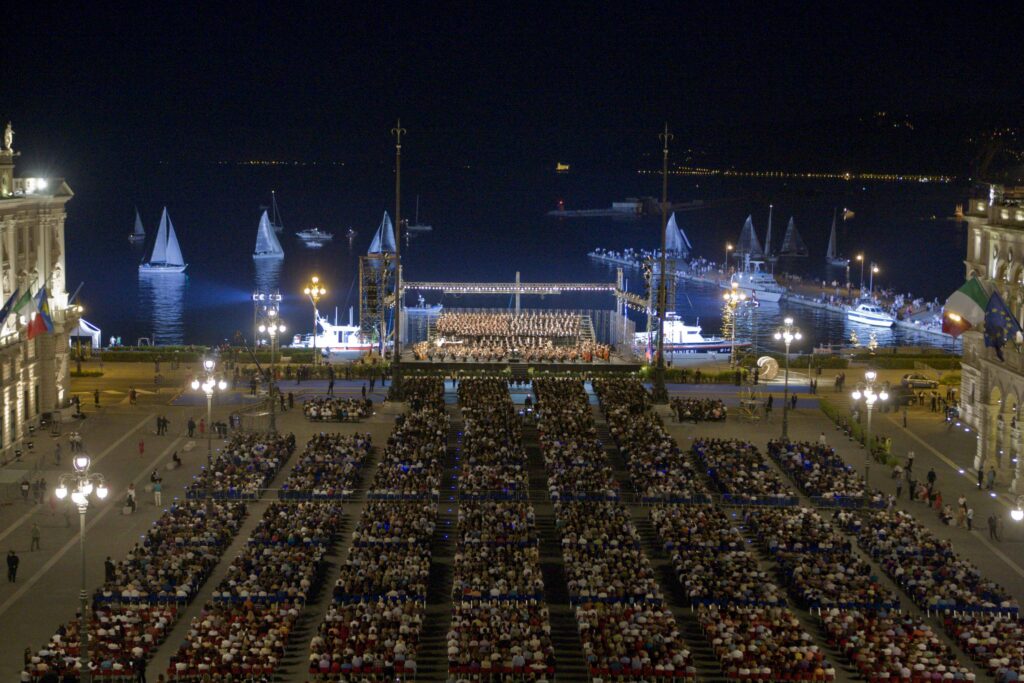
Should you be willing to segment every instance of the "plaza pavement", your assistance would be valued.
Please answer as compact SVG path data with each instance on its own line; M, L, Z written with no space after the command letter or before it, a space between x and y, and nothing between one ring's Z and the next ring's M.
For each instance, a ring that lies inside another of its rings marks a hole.
M176 449L184 458L183 468L164 473L164 506L176 497L205 460L204 445L199 439L187 454L184 427L188 417L205 415L205 405L190 405L178 391L165 386L163 391L140 395L139 406L127 406L127 397L94 410L90 401L82 401L87 418L80 424L86 448L112 487L111 498L89 509L87 532L88 593L101 582L103 558L121 559L160 513L143 489L153 468L164 466ZM0 552L13 547L22 558L17 583L0 585L0 680L18 680L24 647L40 648L60 623L72 619L77 609L80 571L76 514L67 527L61 510L20 502L19 496L0 505ZM962 491L975 511L975 532L943 525L935 512L904 498L898 502L940 537L951 539L956 550L976 563L984 574L1007 587L1019 601L1024 601L1024 570L1020 563L1024 531L1009 521L1007 482L998 482L996 499L976 489L970 467L974 451L974 434L949 430L936 414L923 409L910 409L906 431L900 424L900 413L875 413L875 432L892 437L895 452L903 456L908 448L915 449L918 478L934 466L945 500L953 502ZM668 428L684 450L699 436L737 437L754 441L760 447L781 431L781 386L775 384L758 389L776 394L776 410L771 422L746 423L733 413L726 423L679 424L670 421L666 408L660 408ZM822 430L844 459L861 468L865 451L836 431L798 381L791 387L800 397L798 408L790 413L790 437L800 440L815 440ZM263 501L253 504L244 525L196 599L190 605L149 667L151 677L162 671L184 636L191 616L197 614L268 503ZM359 425L331 425L331 431L371 431L378 448L386 441L398 404L379 408L378 415ZM38 435L34 458L51 491L60 471L67 471L69 452L64 431L64 468L52 466L53 436ZM309 436L324 427L306 422L295 409L279 416L279 430L296 434L298 453ZM726 385L671 385L670 394L719 395L734 405L742 389ZM304 610L300 640L322 617L325 595ZM119 514L126 488L131 481L139 491L139 511L132 516ZM872 483L890 493L895 485L883 465L872 466ZM995 510L1003 521L1000 542L989 541L985 520ZM831 375L821 375L820 395L841 405L848 399L832 390ZM301 657L290 662L281 680L306 680ZM28 552L31 523L38 523L42 532L42 550ZM155 437L155 417L161 413L171 420L170 435ZM358 396L362 382L337 382L336 394ZM344 529L350 530L362 506L356 502L345 506ZM345 531L327 559L334 565L345 556ZM297 388L289 381L283 390L323 391L327 382L307 382ZM128 371L119 374L112 386L127 386L133 380ZM365 488L380 454L373 454L361 486ZM215 407L216 420L238 405ZM309 640L293 643L290 650L302 652ZM279 484L291 467L290 461L271 486ZM145 439L145 456L138 455L138 439ZM332 578L327 576L322 593L329 595ZM80 387L76 379L74 391L91 392L91 386ZM373 395L377 403L384 397L380 386ZM847 371L848 388L856 372ZM841 672L839 680L849 680L849 673ZM13 463L0 471L15 472Z

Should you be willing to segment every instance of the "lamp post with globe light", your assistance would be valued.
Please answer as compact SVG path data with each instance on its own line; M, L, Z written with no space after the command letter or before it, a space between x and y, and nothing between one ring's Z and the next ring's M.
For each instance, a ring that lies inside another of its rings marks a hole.
M737 306L747 299L746 295L739 287L737 282L732 282L731 288L724 293L723 297L730 312L732 320L731 331L730 367L735 367L736 363L735 352L735 346L737 315Z
M729 271L729 260L730 252L734 249L733 245L729 242L727 242L725 248L725 262L724 271L727 275Z
M268 391L270 398L270 422L269 429L272 434L276 434L276 402L275 398L276 378L275 356L280 334L285 333L286 325L278 318L278 312L276 308L270 308L267 312L265 322L259 325L258 329L261 334L267 334L270 340L271 353L270 376Z
M864 255L865 254L861 253L856 256L856 260L860 263L859 293L860 296L863 297L863 285L864 263Z
M889 400L888 393L883 389L876 392L875 385L877 378L877 372L869 369L865 374L865 380L856 387L850 397L855 401L860 401L862 397L865 403L867 414L865 438L866 443L865 466L865 486L869 486L870 464L872 453L872 438L871 431L873 406L876 402Z
M85 520L90 498L94 494L98 500L105 500L109 493L105 480L101 474L90 471L91 457L84 453L79 453L72 460L74 471L60 475L55 495L58 499L63 500L70 496L71 501L78 509L80 521L79 540L81 568L80 607L80 646L79 661L81 682L88 683L92 680L89 666L88 632L89 622L89 609L86 578L85 537L86 526Z
M201 391L205 394L207 401L207 429L208 451L208 463L212 463L212 400L216 391L223 391L227 389L227 383L222 379L217 378L215 373L216 363L213 359L209 358L203 360L203 369L207 375L201 382L198 377L191 382L191 388L195 391Z
M794 326L794 321L792 317L785 317L783 325L776 330L774 337L777 341L783 341L785 348L785 361L786 359L784 386L783 416L782 427L782 441L788 441L788 412L789 408L788 391L788 385L790 364L789 360L790 356L790 347L792 342L802 340L802 334L799 329Z
M316 340L318 333L318 311L317 304L321 297L325 295L327 291L320 283L319 276L313 275L308 285L304 288L303 292L309 299L313 307L314 322L313 331L313 364L317 365L319 361L316 348Z
M1018 496L1016 500L1015 506L1010 513L1011 519L1016 522L1024 521L1024 500L1024 496Z

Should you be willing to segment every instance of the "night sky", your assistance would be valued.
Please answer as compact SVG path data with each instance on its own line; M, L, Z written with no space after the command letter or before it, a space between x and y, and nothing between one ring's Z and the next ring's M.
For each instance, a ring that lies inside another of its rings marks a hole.
M33 165L52 166L68 177L91 168L113 172L137 162L266 158L385 164L391 151L387 130L400 115L423 163L458 164L511 161L548 164L552 158L635 168L657 149L656 133L665 120L674 128L680 150L693 150L691 160L714 164L831 169L843 164L882 169L956 171L967 155L959 149L966 137L986 128L1016 122L1024 97L1020 77L1024 59L1010 4L808 3L785 5L713 3L621 4L448 4L430 3L301 3L212 5L185 3L29 3L7 9L0 42L0 116L15 121L16 147L31 153ZM880 109L914 121L915 131L877 131L869 117Z

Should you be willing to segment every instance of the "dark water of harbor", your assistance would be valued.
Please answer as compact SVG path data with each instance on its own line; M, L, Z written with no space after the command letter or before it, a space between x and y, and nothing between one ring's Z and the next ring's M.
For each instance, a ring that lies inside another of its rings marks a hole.
M67 234L69 287L85 282L81 295L90 321L129 344L144 336L161 343L213 343L252 330L251 294L255 287L279 288L284 296L281 313L293 332L311 328L311 308L300 292L310 275L319 274L329 291L320 308L345 320L349 305L358 308L357 256L365 251L385 209L394 214L393 177L388 162L366 169L343 167L159 166L125 170L109 177L67 178L77 195L70 204ZM543 215L562 198L568 208L605 207L628 196L658 194L658 176L582 171L560 176L547 169L463 168L424 172L407 160L403 181L405 215L412 217L417 192L421 195L421 222L434 225L433 233L415 236L403 253L406 280L511 281L519 270L524 281L611 281L615 271L585 257L592 248L655 247L659 239L659 220L555 219ZM774 203L773 243L779 246L788 216L792 214L813 256L780 265L806 277L845 280L845 272L826 272L823 257L834 207L854 209L856 218L840 226L840 251L848 256L862 251L882 268L874 284L941 300L962 282L965 228L945 219L966 195L964 187L917 184L855 184L837 181L762 181L672 177L669 191L675 201L733 199L729 204L677 215L698 256L720 259L727 241L735 241L748 213L763 241L769 202ZM870 330L849 324L838 315L813 309L765 304L739 321L738 334L766 344L782 316L792 314L804 332L807 345L848 341L853 329L865 344ZM126 242L137 205L152 239L160 209L167 205L189 265L186 276L140 279L136 270L147 249ZM276 189L287 232L281 239L286 255L284 262L254 264L252 254L260 204L269 203L270 189ZM689 322L698 318L706 333L722 333L721 294L711 287L681 282L675 307ZM607 295L568 294L524 300L524 307L611 308L614 301ZM427 301L448 306L505 307L512 303L507 297L461 297L427 294ZM877 329L878 343L945 344L940 337ZM336 235L332 242L317 250L305 247L292 233L315 225ZM626 273L632 290L639 290L640 273ZM350 245L344 234L350 226L359 232Z

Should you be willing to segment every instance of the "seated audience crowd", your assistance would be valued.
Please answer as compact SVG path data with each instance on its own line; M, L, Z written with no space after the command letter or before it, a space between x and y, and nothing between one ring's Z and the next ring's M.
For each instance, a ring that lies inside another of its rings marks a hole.
M947 632L954 638L965 653L980 666L984 668L996 679L997 683L1012 683L1024 677L1024 626L1017 615L1012 615L985 613L953 613L944 615L944 625Z
M465 378L458 385L459 403L464 421L460 447L461 465L458 482L460 494L464 497L517 497L525 495L528 487L525 453L522 448L521 428L518 415L511 399L507 380L503 378Z
M702 438L694 441L692 450L717 488L724 494L725 501L752 504L795 504L796 500L789 488L764 460L757 448L751 443L733 439Z
M678 422L724 421L727 417L727 408L720 399L685 397L673 397L670 402L672 412Z
M859 544L872 555L886 573L911 596L921 608L933 611L999 612L1017 614L1019 610L1017 603L1004 588L985 578L973 563L955 553L950 542L939 539L909 514L900 510L885 510L872 513L860 532Z
M603 446L599 440L587 396L580 380L567 378L534 378L533 385L537 398L535 413L540 447L547 471L549 492L553 500L590 499L613 499L618 497L619 486L603 452Z
M416 677L416 656L423 621L430 561L430 544L436 521L436 498L448 427L443 401L443 381L436 378L408 377L405 388L410 411L397 418L371 489L383 495L367 502L352 537L350 550L334 589L332 604L310 643L309 674L316 680L352 680L352 676ZM385 493L396 485L403 495L391 498Z
M831 609L899 610L899 600L893 592L881 585L872 572L871 565L853 552L852 543L814 510L809 508L761 508L747 512L745 518L746 526L766 551L774 557L780 579L801 606L812 610Z
M635 491L646 501L700 501L705 499L707 491L696 470L678 447L674 439L665 431L660 418L650 408L651 403L647 392L636 378L618 378L614 379L595 379L592 384L598 396L613 439L626 462Z
M204 468L194 482L187 487L187 497L192 498L204 498L209 495L219 498L255 498L269 483L295 450L295 438L293 434L283 435L274 435L267 433L235 433L227 445L214 454L212 463Z
M865 489L864 479L853 466L847 464L836 454L834 449L825 445L805 442L783 442L771 439L768 443L768 453L795 482L801 491L812 498L820 498L824 504L864 503ZM874 491L869 502L879 505L884 503L881 493Z
M134 661L148 659L170 632L184 607L193 599L214 568L244 520L246 508L242 502L175 500L153 524L140 543L134 544L124 560L109 563L102 587L95 592L90 610L90 669L100 676L134 676ZM76 619L60 626L44 648L30 658L26 671L29 676L40 678L49 673L76 678L80 672L79 654L80 622ZM251 435L243 440L248 443L279 443L270 435ZM237 435L230 445L238 449L244 438ZM289 437L280 437L280 442L287 445Z
M273 676L283 657L296 620L309 594L318 581L322 558L333 540L340 522L340 508L329 502L277 502L270 505L244 547L229 566L228 571L199 615L193 618L185 639L171 659L167 674L173 680L204 681L211 675L231 676L244 680Z
M297 462L293 467L279 495L284 499L306 498L321 499L337 499L350 495L354 490L362 465L372 449L370 433L360 434L322 433L313 435Z
M368 399L347 398L328 396L307 398L303 404L303 412L306 418L312 421L331 422L347 422L358 421L373 415L373 407L372 400Z
M396 426L389 436L370 487L369 497L374 498L414 498L439 495L441 471L441 465L447 445L449 418L444 408L442 380L433 378L417 378L411 377L406 380L409 405L417 407L396 417ZM436 385L440 392L420 389L424 382Z

